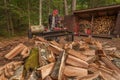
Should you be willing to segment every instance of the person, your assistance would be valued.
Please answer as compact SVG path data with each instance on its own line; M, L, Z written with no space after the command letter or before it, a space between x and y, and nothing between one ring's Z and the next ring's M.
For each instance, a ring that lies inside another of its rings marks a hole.
M50 30L52 30L56 27L58 27L59 23L60 19L59 21L58 10L56 8L54 11L53 9L52 15L49 15L49 26Z

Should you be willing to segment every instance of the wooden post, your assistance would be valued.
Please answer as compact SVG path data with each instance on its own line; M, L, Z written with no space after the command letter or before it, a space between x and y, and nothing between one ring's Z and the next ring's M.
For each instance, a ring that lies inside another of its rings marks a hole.
M92 33L92 28L94 27L93 23L94 19L94 15L92 15L91 24L91 35Z

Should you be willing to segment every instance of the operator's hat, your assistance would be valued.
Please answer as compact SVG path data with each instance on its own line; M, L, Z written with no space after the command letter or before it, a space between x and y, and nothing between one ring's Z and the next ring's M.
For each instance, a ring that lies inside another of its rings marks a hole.
M56 8L54 11L53 9L53 14L57 15L58 14L58 10Z

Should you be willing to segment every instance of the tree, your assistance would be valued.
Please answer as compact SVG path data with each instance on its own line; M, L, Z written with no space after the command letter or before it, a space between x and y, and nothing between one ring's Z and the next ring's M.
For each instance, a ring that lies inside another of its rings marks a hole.
M76 11L76 0L72 0L72 13L75 9Z
M6 16L7 26L8 35L10 36L10 26L8 21L9 21L8 13L7 6L7 1L5 0L4 1L5 13Z
M40 0L39 5L39 23L40 27L42 25L41 21L42 23L42 0Z
M64 0L64 5L65 15L68 15L68 11L67 0Z

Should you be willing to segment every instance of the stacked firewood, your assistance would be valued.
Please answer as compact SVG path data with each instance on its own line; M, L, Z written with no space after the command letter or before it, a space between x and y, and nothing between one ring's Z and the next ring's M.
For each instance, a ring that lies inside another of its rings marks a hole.
M107 34L107 35L112 33L114 29L115 25L115 20L116 22L115 17L116 16L101 16L103 17L98 17L94 18L93 23L93 25L91 21L87 20L82 20L78 21L81 22L79 24L80 28L80 32L82 33L86 33L85 29L86 30L88 28L92 29L91 32L92 30L92 34L99 34L97 35L102 34Z
M90 28L90 30L92 26L90 21L86 20L80 20L79 27L80 25L80 33L86 33L86 29Z
M17 46L7 54L5 56L6 59L11 60L15 58L13 57L20 56L22 61L22 65L21 62L12 62L7 64L0 68L0 70L3 72L0 72L0 79L5 80L29 80L67 80L71 79L80 80L91 80L99 78L99 79L104 80L120 80L120 70L112 61L114 57L119 58L120 58L120 55L112 54L106 54L106 51L109 51L109 53L114 50L116 50L116 48L112 48L110 47L104 48L101 43L95 40L90 38L86 38L79 41L75 41L70 43L62 44L60 44L55 41L48 41L40 37L36 37L35 40L35 44L31 50L30 52L28 48L23 44L20 44ZM8 74L9 72L9 75L6 74L6 70ZM24 59L23 61L22 59L23 57ZM18 67L18 63L20 64ZM9 66L7 65L11 65L11 67Z
M94 19L92 30L93 30L93 34L110 34L113 30L115 26L115 16L102 16L104 17L99 17Z

